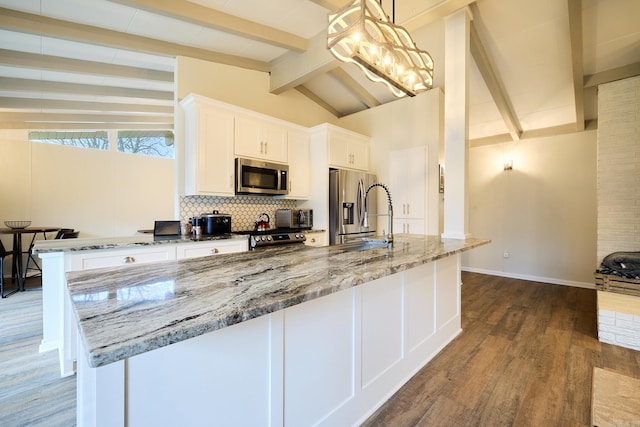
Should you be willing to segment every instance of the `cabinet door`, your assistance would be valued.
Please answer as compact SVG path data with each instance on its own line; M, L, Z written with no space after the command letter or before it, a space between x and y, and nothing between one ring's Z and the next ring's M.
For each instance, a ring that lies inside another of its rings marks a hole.
M394 202L394 218L401 218L424 219L426 215L427 164L426 157L426 147L417 147L408 149L392 151L390 154L389 171L390 177L390 190L392 194ZM393 231L399 232L402 230L395 230Z
M189 244L183 244L177 245L176 250L177 259L183 259L230 253L234 253L243 252L248 250L248 243L247 239L232 239L230 240L218 240L214 241Z
M185 106L185 193L189 195L216 195L229 196L234 194L233 134L234 130L234 120L233 115L206 105L195 102Z
M308 199L310 196L310 140L309 135L303 132L289 130L288 135L289 193L287 197L293 199Z
M348 143L348 139L342 135L330 132L329 137L329 162L331 166L350 168L351 166L350 160Z
M425 222L423 218L418 219L398 218L394 218L393 226L394 228L394 233L413 234L426 234Z
M369 145L367 142L357 141L350 141L348 147L348 160L350 163L350 167L361 170L365 171L369 169Z
M286 128L277 124L267 122L257 118L241 116L236 116L235 121L235 154L239 156L255 158L265 160L283 162L287 162L287 132Z
M369 145L367 140L361 139L357 136L332 129L328 134L329 146L329 162L331 166L367 171L369 166Z

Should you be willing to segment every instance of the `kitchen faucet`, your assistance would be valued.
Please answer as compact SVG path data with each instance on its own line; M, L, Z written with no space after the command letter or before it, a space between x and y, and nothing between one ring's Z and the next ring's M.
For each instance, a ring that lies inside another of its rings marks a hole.
M368 227L368 215L377 216L388 216L388 234L383 241L391 246L393 243L393 213L392 200L390 192L388 188L385 184L379 183L374 183L368 187L365 193L364 204L364 221L363 226ZM367 197L370 190L375 187L380 187L385 190L388 200L388 210L387 214L369 214L367 210Z

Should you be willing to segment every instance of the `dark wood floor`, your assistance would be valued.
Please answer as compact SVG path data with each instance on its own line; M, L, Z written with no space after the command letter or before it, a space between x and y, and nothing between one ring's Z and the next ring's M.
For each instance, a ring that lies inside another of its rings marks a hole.
M471 273L463 273L462 308L462 333L404 386L363 425L370 426L577 426L590 425L591 384L593 367L601 367L640 379L640 352L602 343L597 340L596 307L596 291Z

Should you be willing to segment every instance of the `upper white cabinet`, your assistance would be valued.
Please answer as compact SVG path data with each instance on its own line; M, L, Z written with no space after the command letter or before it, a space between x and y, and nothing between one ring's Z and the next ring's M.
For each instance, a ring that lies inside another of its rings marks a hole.
M369 167L369 144L370 138L352 131L329 124L325 123L314 127L310 129L314 146L318 147L320 151L317 156L314 153L314 163L320 162L325 164L320 166L323 171L327 166L344 169L352 169L368 171Z
M329 161L330 166L341 168L355 169L366 171L369 169L369 138L346 130L331 126L332 127L328 127Z
M407 149L391 151L389 157L389 173L390 179L389 188L393 197L394 215L394 233L426 234L427 178L427 147L422 146Z
M286 163L288 159L288 150L287 128L282 125L255 117L236 115L235 120L235 156L248 157L264 160Z
M213 105L205 98L194 95L190 95L181 102L185 115L184 127L185 131L185 194L194 195L212 195L229 196L234 195L234 158L233 154L234 132L234 114L230 112Z
M233 196L235 192L235 157L244 157L289 165L289 193L285 198L294 199L308 199L310 195L311 182L310 159L310 136L307 128L235 106L194 94L190 94L180 103L184 111L185 161L185 195L202 195Z
M308 132L300 130L288 130L288 154L289 176L289 193L286 198L295 199L307 199L310 197L311 179L310 156L310 138Z

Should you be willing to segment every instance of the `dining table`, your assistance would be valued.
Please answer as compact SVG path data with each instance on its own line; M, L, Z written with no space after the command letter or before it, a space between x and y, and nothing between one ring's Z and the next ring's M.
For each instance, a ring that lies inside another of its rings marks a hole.
M63 228L61 227L30 226L23 228L0 228L0 235L13 235L13 253L12 270L11 277L14 282L17 278L18 284L17 290L11 293L25 290L24 283L26 276L26 271L23 270L23 263L22 256L23 252L22 235L32 235L31 244L35 239L38 233L42 233L45 239L47 239L47 233L57 232Z

